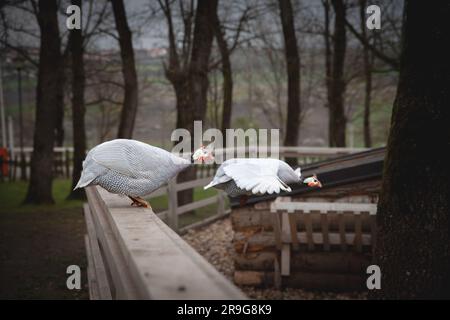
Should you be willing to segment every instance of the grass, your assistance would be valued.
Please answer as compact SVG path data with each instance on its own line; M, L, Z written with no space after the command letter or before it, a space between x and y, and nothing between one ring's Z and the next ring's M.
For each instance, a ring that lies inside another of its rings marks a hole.
M56 204L52 206L21 205L26 193L27 182L0 183L0 199L1 203L0 212L0 299L88 299L86 271L87 266L84 247L85 224L81 208L82 201L65 200L70 188L70 180L56 180L53 186L53 193ZM66 286L66 268L73 264L80 266L82 273L82 290L69 290Z
M72 181L64 179L56 179L53 184L53 193L55 204L53 205L43 205L39 206L31 205L21 205L26 195L28 182L19 181L4 183L0 183L0 201L1 205L0 212L32 212L36 210L50 212L68 209L81 208L83 201L79 200L65 200L70 191Z

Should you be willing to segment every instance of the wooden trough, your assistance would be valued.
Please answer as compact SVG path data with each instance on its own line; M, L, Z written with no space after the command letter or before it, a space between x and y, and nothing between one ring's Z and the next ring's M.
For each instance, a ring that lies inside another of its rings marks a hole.
M324 188L312 189L302 184L292 185L292 192L279 195L254 196L249 198L245 206L240 206L239 199L231 199L231 220L234 233L235 265L234 281L241 285L266 286L287 286L313 289L346 291L364 289L367 277L366 269L371 263L375 240L376 222L376 206L381 185L383 163L385 148L379 148L363 152L343 156L311 164L302 168L302 176L307 177L315 173L323 183Z
M245 295L231 283L162 221L149 209L130 207L130 201L126 198L111 194L99 187L87 187L86 191L89 202L83 206L88 233L85 238L88 261L88 274L90 298L95 299L246 299Z
M252 208L233 209L232 220L234 232L235 266L234 281L241 285L264 286L286 286L326 290L353 290L364 289L367 267L370 263L376 226L375 222L376 204L366 203L310 202L292 202L290 197L280 197L269 205L262 202Z

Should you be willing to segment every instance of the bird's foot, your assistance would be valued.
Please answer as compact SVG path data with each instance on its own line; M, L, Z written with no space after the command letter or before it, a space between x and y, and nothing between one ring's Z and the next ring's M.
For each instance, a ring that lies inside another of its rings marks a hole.
M129 196L129 197L133 202L132 201L131 206L134 206L148 208L152 209L149 203L143 199L139 197L133 197Z

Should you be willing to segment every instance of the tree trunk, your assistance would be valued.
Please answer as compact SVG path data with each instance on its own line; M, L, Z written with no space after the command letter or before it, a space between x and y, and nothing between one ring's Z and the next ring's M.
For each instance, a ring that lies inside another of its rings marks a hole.
M221 68L223 80L223 100L222 121L221 128L223 133L224 131L231 126L232 104L233 85L232 72L229 49L218 16L216 11L213 17L214 31L217 42L221 56L222 68ZM226 147L226 141L224 141L225 145ZM223 138L226 139L226 136Z
M372 145L371 133L370 124L370 106L371 102L372 82L372 64L373 66L370 50L367 46L363 46L363 61L364 65L365 87L364 112L363 125L364 139L364 143L365 147L370 148ZM365 11L367 4L367 0L360 0L360 10L361 32L364 41L369 42L367 35L365 23Z
M197 5L195 18L191 57L188 69L187 85L189 89L189 93L185 97L177 95L177 113L178 115L177 128L185 128L190 131L192 138L194 121L203 121L205 117L207 107L208 73L209 60L211 52L214 33L213 30L213 18L217 10L217 0L199 0ZM179 192L178 199L179 206L181 205L192 202L193 189ZM178 176L178 182L196 179L196 171L195 167L191 167ZM178 99L188 99L186 103L178 103ZM191 145L193 151L201 146Z
M332 55L330 41L331 37L330 30L330 5L329 0L323 0L324 11L325 21L324 38L325 46L325 84L327 92L327 107L329 107L329 101L331 101L331 72L332 68L331 65Z
M343 0L333 0L331 1L335 14L335 20L333 42L333 55L330 90L331 90L328 103L329 105L329 143L330 147L345 147L346 143L346 122L344 104L345 85L344 76L344 69L346 46L346 32L345 28L346 10Z
M124 79L124 98L118 133L118 138L132 138L135 121L138 105L138 83L135 65L134 52L132 44L132 34L128 25L124 4L123 0L111 0L117 31L119 35L119 41L122 64L122 71Z
M69 195L69 198L74 199L82 199L86 197L83 189L73 190L81 176L82 168L82 163L85 157L86 147L85 116L85 103L84 99L85 83L84 55L82 30L75 29L70 31L70 46L72 61L72 103L73 143L74 149L73 160L72 183L72 190ZM72 4L79 6L81 9L81 0L73 0Z
M286 125L286 130L284 142L284 146L297 146L298 142L298 138L300 117L300 59L297 44L297 38L296 38L292 6L290 0L279 0L280 17L281 19L284 39L286 63L288 82L288 103ZM287 158L286 161L292 166L297 165L297 158Z
M65 86L66 78L64 67L65 67L64 58L62 58L62 62L61 79L58 83L57 96L57 106L55 136L55 145L58 147L62 147L64 143L65 134L64 125L64 90Z
M56 118L58 99L58 87L60 84L62 76L62 61L60 49L60 40L57 15L57 5L56 0L40 0L38 6L38 21L41 35L40 42L39 64L37 90L36 119L34 133L33 149L30 180L26 197L24 203L53 203L52 191L53 169L53 149L55 140Z
M450 4L443 0L431 6L423 1L407 1L405 3L405 8L399 81L393 112L385 162L382 189L378 206L377 221L378 228L375 261L381 268L381 290L374 290L373 297L391 299L409 299L450 298L450 171L447 151L450 146L450 138L448 126L450 122L450 92L448 86L450 79L449 47L445 45L450 37L448 22L450 14Z

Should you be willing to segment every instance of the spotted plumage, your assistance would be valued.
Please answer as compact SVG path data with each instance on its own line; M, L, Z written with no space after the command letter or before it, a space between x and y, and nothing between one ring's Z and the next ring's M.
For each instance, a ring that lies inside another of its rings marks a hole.
M164 150L135 140L121 139L117 139L100 144L91 150L83 163L83 171L76 188L81 188L90 185L99 185L112 193L123 194L130 196L139 197L147 195L160 187L179 172L185 169L191 165L191 161L177 156Z

